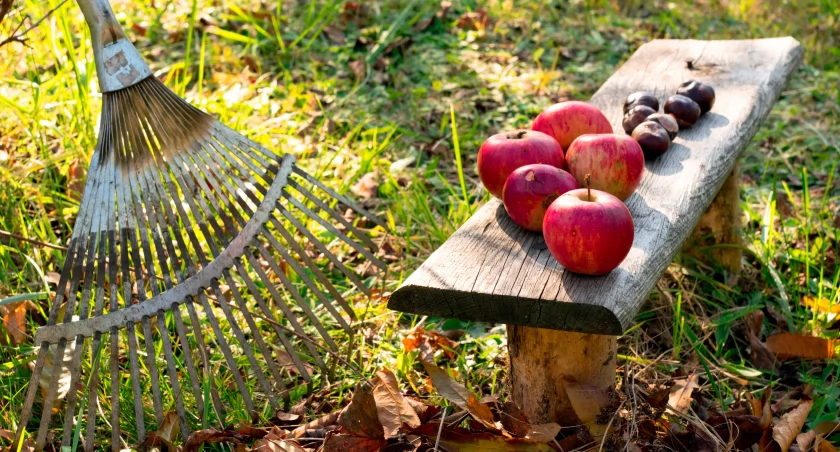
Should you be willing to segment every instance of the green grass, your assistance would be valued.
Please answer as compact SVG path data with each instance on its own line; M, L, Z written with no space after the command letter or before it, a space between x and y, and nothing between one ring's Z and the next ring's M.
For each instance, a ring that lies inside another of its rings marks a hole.
M420 31L416 28L440 8L437 1L375 1L355 10L342 1L259 3L223 2L216 6L205 0L115 4L116 14L155 72L186 99L263 145L294 154L310 172L345 192L367 173L378 173L378 196L365 202L392 225L397 259L387 277L376 282L387 295L489 197L480 187L475 171L476 150L488 134L525 125L545 106L563 99L587 99L638 46L653 38L733 39L793 35L806 47L805 61L741 159L746 267L737 287L723 285L724 271L682 255L666 273L629 334L621 339L621 351L648 381L662 380L695 356L709 369L704 388L726 403L743 390L758 391L769 385L781 392L800 381L813 384L817 402L807 425L835 418L840 410L840 361L790 363L781 376L753 370L741 326L749 311L771 307L787 318L790 330L840 338L834 319L811 315L801 302L806 294L838 302L840 238L840 144L840 1L638 2L456 1L445 20ZM52 244L67 244L79 200L69 189L88 165L96 139L100 102L87 33L76 5L69 1L30 35L29 48L13 43L0 49L0 159L0 219L0 229ZM388 311L380 299L356 305L364 320L354 359L368 376L381 366L396 370L406 389L430 397L413 352L405 354L400 341L413 325L465 330L463 351L449 364L474 391L504 395L505 330L453 320L418 318ZM0 298L46 290L44 274L59 271L65 252L0 237ZM22 345L0 347L0 427L14 429L30 373L25 363L33 359L31 339ZM333 384L318 397L334 406L345 399L359 376L340 367ZM35 19L59 3L23 0L0 27L0 38L26 14ZM483 7L491 20L486 30L463 30L455 26L459 15ZM30 334L42 320L49 301L41 298L27 315ZM225 399L234 415L243 407L232 396ZM769 317L764 331L778 329ZM131 413L121 423L131 429Z

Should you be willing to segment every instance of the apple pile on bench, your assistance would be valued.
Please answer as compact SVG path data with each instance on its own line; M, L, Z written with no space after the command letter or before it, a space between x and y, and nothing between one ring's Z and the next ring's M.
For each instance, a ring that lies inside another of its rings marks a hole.
M607 116L616 132L622 134L623 104L630 93L651 91L661 103L689 79L712 84L717 95L713 110L703 115L692 128L681 130L663 156L646 162L643 177L636 191L624 201L634 219L634 236L631 251L616 269L603 276L583 276L565 270L550 254L542 234L526 230L514 224L497 198L484 205L410 276L389 298L390 309L430 316L507 324L510 392L513 399L533 423L552 422L569 425L577 420L560 381L567 375L592 386L605 387L615 384L617 336L622 335L671 261L687 242L699 250L710 244L738 244L740 221L738 157L760 126L802 58L803 52L795 38L782 38L729 41L655 40L642 46L588 101ZM736 247L716 247L703 253L736 275L742 258Z

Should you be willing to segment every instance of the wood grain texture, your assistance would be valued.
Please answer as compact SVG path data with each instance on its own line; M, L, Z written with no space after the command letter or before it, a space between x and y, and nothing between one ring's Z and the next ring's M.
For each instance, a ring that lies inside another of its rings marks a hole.
M728 271L727 284L735 285L742 266L742 250L737 246L742 245L741 233L740 180L740 164L736 164L709 207L700 219L691 236L685 243L683 247L683 253L688 253L704 261L721 266Z
M451 318L502 323L586 333L620 335L628 327L641 304L691 232L733 168L741 151L747 146L804 54L797 40L791 38L733 41L656 40L642 46L589 100L606 114L617 133L621 133L622 104L629 93L642 90L653 92L663 102L684 80L695 79L711 83L716 91L716 104L693 128L681 131L666 154L648 164L639 189L625 201L635 220L635 238L631 252L619 268L602 277L586 277L567 272L551 257L540 234L528 232L511 223L498 199L483 206L390 296L389 307L393 310ZM687 68L686 60L692 60L694 69Z
M615 385L616 375L617 337L597 334L586 334L513 325L507 325L509 356L508 378L511 398L524 412L531 423L536 424L555 422L566 426L579 424L579 420L566 392L563 382L566 376L574 378L577 382L598 388L606 388Z

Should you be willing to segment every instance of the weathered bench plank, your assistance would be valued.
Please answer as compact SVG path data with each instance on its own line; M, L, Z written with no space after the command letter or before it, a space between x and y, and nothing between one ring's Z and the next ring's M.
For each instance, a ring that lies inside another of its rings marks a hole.
M645 175L636 193L626 200L635 222L635 239L631 252L619 268L602 277L587 277L566 272L549 254L541 235L524 231L509 220L500 202L495 199L482 207L390 296L389 307L397 311L585 333L621 335L715 196L801 60L803 52L797 41L789 37L757 40L733 41L656 40L642 46L589 100L606 114L617 133L621 133L622 104L629 93L644 90L655 93L662 103L684 80L695 79L710 83L716 89L716 104L693 128L681 131L666 154L647 165Z

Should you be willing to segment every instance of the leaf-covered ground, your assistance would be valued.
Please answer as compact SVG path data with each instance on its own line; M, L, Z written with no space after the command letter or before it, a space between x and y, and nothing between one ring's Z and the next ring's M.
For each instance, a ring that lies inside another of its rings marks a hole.
M366 378L340 366L334 379L273 420L283 430L216 431L194 441L234 438L202 447L230 451L234 443L293 451L292 432L311 438L298 444L310 449L345 439L371 449L396 430L416 449L436 444L441 411L448 419L439 442L450 441L447 450L484 450L533 433L504 423L516 414L506 402L504 327L446 319L422 318L387 311L384 302L390 292L487 199L475 172L476 150L491 133L528 125L540 109L563 99L587 99L638 46L654 38L730 39L793 35L806 47L806 59L742 158L744 270L736 284L727 284L724 270L683 254L668 270L620 344L616 393L605 396L603 416L582 428L564 426L552 441L529 443L529 447L581 447L594 438L607 449L708 450L743 447L829 450L840 436L830 432L840 418L840 361L832 355L839 338L840 168L840 4L836 1L514 1L228 2L158 0L150 3L114 2L118 18L158 76L185 98L258 142L294 154L304 167L381 214L396 232L382 251L391 272L370 282L380 288L371 302L359 300L360 330L351 355ZM78 204L79 193L96 139L100 102L87 33L76 5L68 1L29 33L26 46L14 41L0 47L0 231L0 291L4 331L0 355L0 428L15 429L33 358L32 334L44 320ZM61 2L16 1L0 25L0 42L25 19L24 30ZM354 430L349 412L361 417L365 431ZM411 450L391 439L384 450ZM395 411L410 420L407 429L391 416ZM131 435L131 419L126 417L122 428Z

